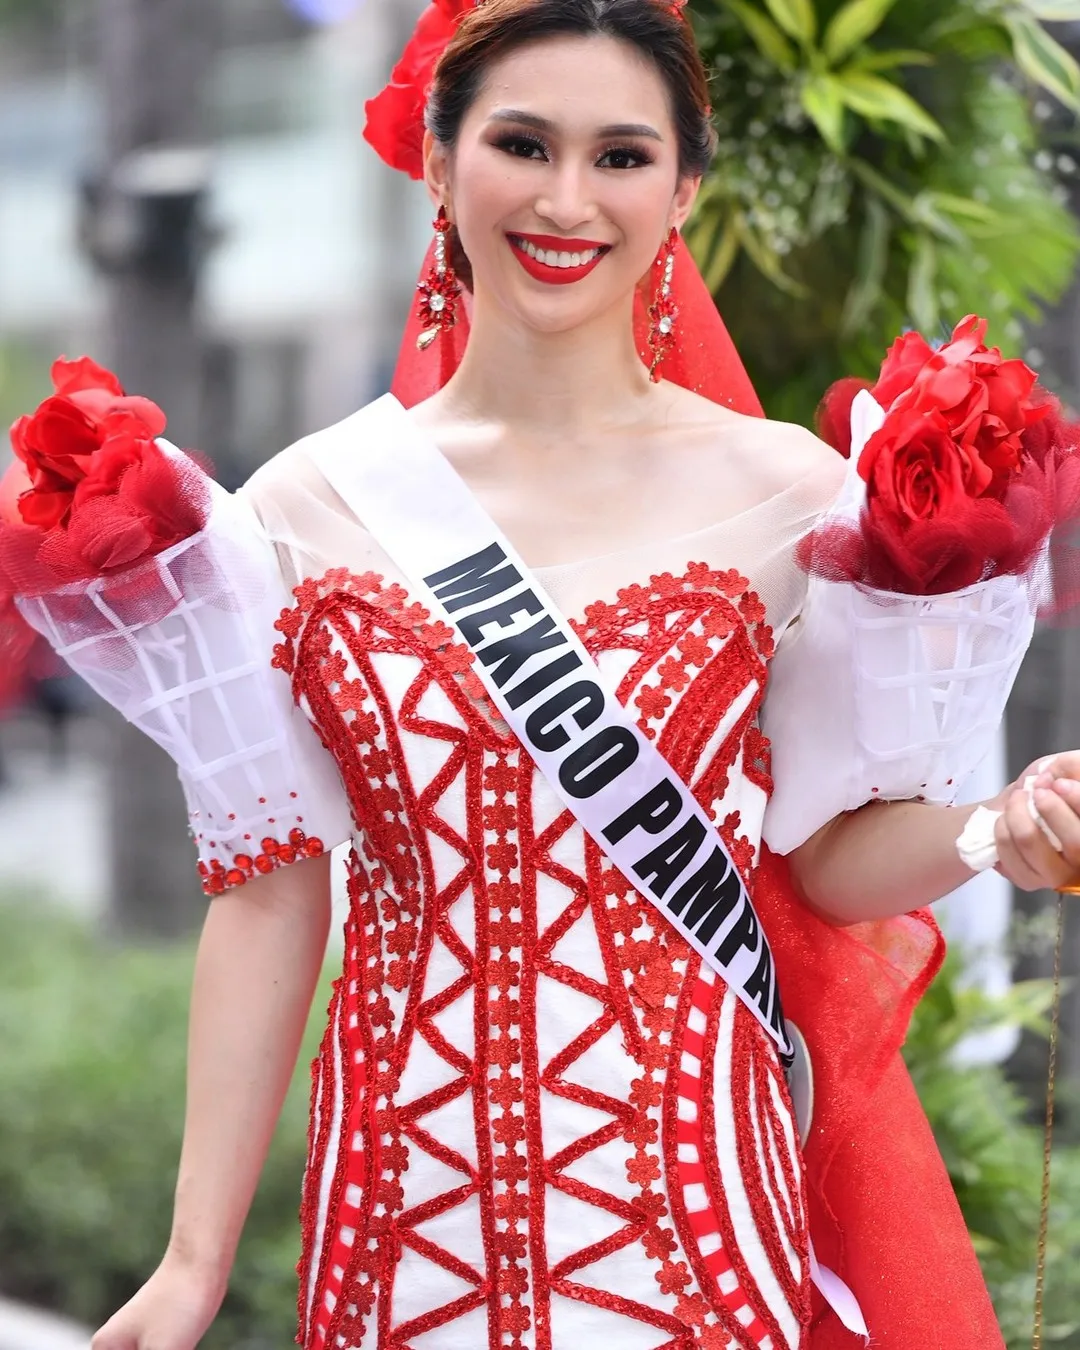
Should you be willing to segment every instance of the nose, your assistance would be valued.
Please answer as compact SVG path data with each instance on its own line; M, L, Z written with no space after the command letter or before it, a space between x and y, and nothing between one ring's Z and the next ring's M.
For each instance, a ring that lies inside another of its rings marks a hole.
M588 190L586 170L578 163L566 162L553 166L543 192L536 200L537 214L549 221L560 231L568 233L596 219L597 209Z

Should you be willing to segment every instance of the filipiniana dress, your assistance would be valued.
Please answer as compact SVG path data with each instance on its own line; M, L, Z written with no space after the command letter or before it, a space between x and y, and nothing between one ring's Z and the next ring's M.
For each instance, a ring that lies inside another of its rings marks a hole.
M816 1072L815 1116L803 1149L776 1048L747 1009L583 833L492 707L452 629L417 602L405 579L316 467L317 434L275 458L234 499L218 493L206 538L158 559L162 605L125 616L115 585L86 604L26 612L119 705L174 753L187 791L206 891L227 905L229 888L346 843L349 904L342 969L313 1076L309 1156L303 1188L298 1341L308 1350L838 1350L859 1345L811 1290L811 1247L855 1289L879 1350L992 1350L1002 1342L944 1170L897 1054L911 1008L941 958L938 932L924 914L841 932L818 919L793 895L785 864L761 843L774 782L760 717L775 649L797 634L808 584L794 549L836 495L845 469L839 457L713 528L536 573L647 735L710 814L751 892L774 952L786 1012L807 1036ZM372 425L365 409L344 428L351 452L361 456Z
M757 1022L585 835L484 697L466 649L410 595L406 580L322 478L311 457L314 441L297 445L258 474L245 493L274 543L294 600L280 620L274 660L335 760L353 815L344 968L315 1074L310 1155L304 1197L299 1330L304 1345L469 1350L473 1347L791 1349L805 1345L811 1316L808 1197L804 1165L776 1052ZM851 1014L885 1023L845 1027L856 1073L873 1075L854 1043L892 1033L937 939L923 918L891 926L878 953L824 928L797 905L776 862L758 887L771 755L758 721L776 641L796 624L807 587L794 547L835 495L844 469L839 459L713 529L535 573L665 758L708 808L759 906L804 935L800 957L822 964L785 981L791 944L773 936L789 1016L816 1023L797 1003L826 992L830 959L845 985L863 978L879 1006ZM851 1257L888 1285L940 1243L943 1261L920 1299L938 1328L946 1311L980 1329L980 1348L998 1343L965 1236L924 1126L921 1166L935 1175L917 1202L946 1232L898 1231L888 1195L919 1182L918 1156L896 1159L896 1172L873 1180L878 1239L861 1232ZM889 1339L873 1289L859 1288L878 1345L927 1346L927 1339ZM819 1072L820 1111L841 1111L827 1071ZM951 1285L958 1234L971 1290ZM880 1068L907 1094L892 1043ZM818 1251L837 1259L828 1224L814 1223ZM863 1122L870 1135L896 1122L889 1114ZM355 452L362 455L366 414L355 417ZM828 1313L838 1344L858 1344Z

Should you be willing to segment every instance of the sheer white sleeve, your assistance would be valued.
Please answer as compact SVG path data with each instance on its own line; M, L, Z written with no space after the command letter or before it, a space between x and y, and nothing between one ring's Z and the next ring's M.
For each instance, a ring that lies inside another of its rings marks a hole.
M771 743L774 791L765 816L763 837L773 852L788 854L835 817L874 800L920 800L948 804L993 745L1017 673L1034 631L1034 605L1029 578L1004 575L951 594L913 598L810 577L803 613L783 638L773 659L761 724ZM843 513L856 495L854 454L848 480L835 510Z
M212 510L203 531L131 570L18 601L23 616L99 694L167 751L176 763L185 792L205 891L216 894L297 860L320 854L349 838L351 824L346 795L334 763L304 713L295 706L289 678L272 666L276 619L291 602L272 546L249 503L212 485Z

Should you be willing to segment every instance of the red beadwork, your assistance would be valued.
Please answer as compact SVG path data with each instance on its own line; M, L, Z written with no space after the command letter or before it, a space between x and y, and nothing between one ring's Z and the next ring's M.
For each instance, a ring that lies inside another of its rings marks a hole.
M242 885L257 875L264 875L295 861L301 855L310 858L321 856L326 850L322 840L295 829L290 832L288 844L283 845L271 837L261 840L261 851L256 857L240 852L233 857L231 868L217 859L211 859L209 863L199 862L199 869L203 891L210 896L220 895L229 888Z
M676 326L679 310L671 294L671 286L675 255L678 244L678 232L672 228L657 261L661 274L656 296L648 310L650 324L647 341L652 358L650 364L650 378L654 383L660 380L660 365L676 343Z
M436 248L435 259L426 276L418 285L418 312L422 330L418 343L423 349L440 333L446 332L456 325L461 292L461 286L446 255L448 234L451 227L445 208L440 206L434 226L436 233Z
M700 963L678 934L628 885L565 811L537 811L537 771L510 736L472 670L472 654L397 585L336 571L296 589L297 606L280 619L277 660L339 765L361 833L350 863L345 965L313 1081L313 1126L304 1196L299 1339L310 1350L341 1344L400 1347L472 1313L487 1318L487 1350L551 1349L553 1299L586 1303L655 1331L657 1343L755 1349L770 1332L777 1350L786 1343L744 1260L730 1251L735 1292L721 1292L677 1186L680 1068ZM734 858L749 880L756 863L753 835L728 791L734 781L768 792L768 746L755 725L773 639L762 606L741 575L694 563L681 578L666 573L590 606L575 627L592 653L619 647L630 656L618 694L715 816ZM780 1203L780 1228L762 1230L769 1263L786 1262L785 1241L802 1254L801 1164L780 1151L753 1184ZM775 1054L754 1021L741 1030L751 1070L734 1105L747 1140L777 1139L783 1123L767 1103L752 1111L750 1097L776 1070ZM607 1237L549 1253L545 1210L558 1195L606 1215ZM546 988L590 1003L596 1015L556 1054L540 1045L541 995ZM584 1060L611 1033L634 1068L620 1095L593 1085ZM404 1259L425 1261L455 1277L458 1296L439 1306L423 1306L423 1280L396 1280ZM478 1226L483 1258L466 1258L429 1235L432 1220L458 1213ZM542 1118L552 1103L589 1110L594 1127L553 1151ZM607 1257L632 1249L645 1272L643 1286L616 1294L592 1269ZM622 1149L618 1195L583 1180L598 1149ZM706 1184L711 1219L726 1251L737 1247L736 1227L714 1178ZM451 1107L473 1120L472 1157L447 1142L436 1120ZM599 969L579 969L565 947L586 925L599 947ZM410 1084L409 1066L420 1049L443 1068L423 1094ZM450 1036L444 1020L464 1003L472 1030L467 1046ZM791 1316L805 1323L805 1279L789 1276ZM416 1178L437 1163L445 1179L438 1194L418 1193ZM389 692L376 673L387 663L413 672ZM264 856L273 864L305 847L291 836ZM414 777L413 746L430 746L423 778ZM701 1080L702 1118L709 1119L712 1071ZM738 710L714 745L718 723L738 701ZM701 1123L702 1157L712 1135Z

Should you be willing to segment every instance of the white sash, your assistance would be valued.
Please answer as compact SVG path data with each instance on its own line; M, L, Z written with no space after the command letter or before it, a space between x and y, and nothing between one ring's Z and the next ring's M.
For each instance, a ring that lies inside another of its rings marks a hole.
M444 615L477 657L474 669L497 708L561 800L635 889L651 902L740 998L777 1045L786 1066L795 1054L784 1022L771 951L743 881L712 821L610 689L578 636L442 454L389 394L343 425L347 444L328 436L315 443L311 454L328 481L400 568L432 611Z
M745 1004L777 1046L786 1069L797 1054L783 1017L772 954L744 883L712 821L610 689L580 639L454 469L393 396L387 395L312 441L311 457L333 488L402 571L433 613L444 615L477 657L473 668L497 708L561 800L633 887L656 907ZM856 1298L835 1274L818 1266L811 1247L811 1274L816 1285L849 1331L868 1335ZM804 1055L799 1057L804 1075L810 1068Z

